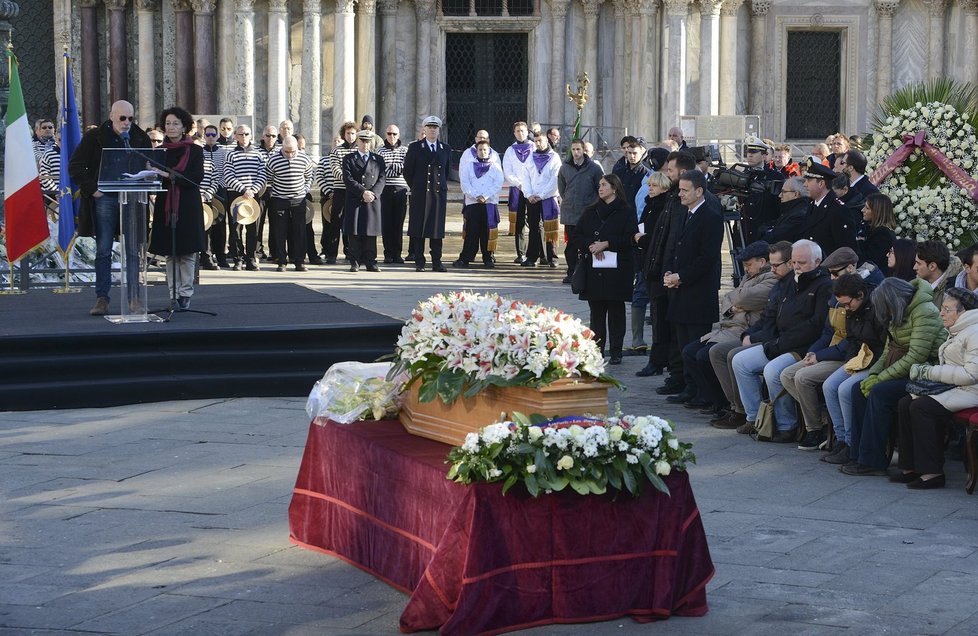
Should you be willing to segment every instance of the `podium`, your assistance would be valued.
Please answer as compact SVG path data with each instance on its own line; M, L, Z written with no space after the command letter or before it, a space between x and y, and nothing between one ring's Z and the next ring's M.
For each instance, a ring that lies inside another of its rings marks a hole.
M152 148L105 148L102 153L98 186L100 192L117 195L119 211L120 263L120 313L104 316L107 320L115 324L130 323L163 322L161 317L148 313L147 263L148 221L148 206L149 194L164 191L159 175L152 171L152 166L163 166L164 150Z

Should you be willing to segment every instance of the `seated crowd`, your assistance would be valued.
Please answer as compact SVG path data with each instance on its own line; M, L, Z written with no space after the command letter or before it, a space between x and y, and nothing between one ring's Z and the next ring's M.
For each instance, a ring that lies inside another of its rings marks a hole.
M826 450L821 459L849 475L887 475L894 431L900 466L889 478L916 490L942 487L945 443L954 412L978 406L978 244L951 254L946 245L933 239L912 244L913 251L900 254L894 242L882 267L860 259L852 248L841 247L824 257L819 244L803 239L794 242L752 243L740 255L746 274L740 285L722 298L722 316L709 333L682 349L683 368L694 387L666 398L712 417L711 425L745 434L754 431L761 402L772 403L776 427L771 442L794 443L803 451Z

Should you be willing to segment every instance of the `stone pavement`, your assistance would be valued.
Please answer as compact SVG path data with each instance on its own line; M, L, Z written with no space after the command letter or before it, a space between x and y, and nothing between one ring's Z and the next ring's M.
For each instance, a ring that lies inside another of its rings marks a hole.
M406 596L340 560L296 548L288 542L287 509L308 426L303 398L241 398L159 403L101 409L0 413L0 636L27 634L214 635L395 634ZM948 488L932 492L911 491L880 478L846 476L793 446L755 443L744 436L708 427L706 418L667 404L653 391L663 380L635 378L645 359L630 356L614 372L629 388L613 395L626 412L660 414L674 421L682 437L694 442L699 462L689 470L718 572L709 586L710 614L700 619L677 618L645 626L624 618L597 624L543 627L526 633L553 634L975 634L978 630L978 607L970 605L978 577L978 498L965 495L961 463L948 463ZM418 274L412 268L392 267L379 274L351 274L339 266L312 269L308 274L206 272L197 300L205 304L207 282L295 280L388 315L405 317L419 297L450 288L489 289L565 308L586 320L586 307L559 282L561 270L519 270L502 252L500 269Z

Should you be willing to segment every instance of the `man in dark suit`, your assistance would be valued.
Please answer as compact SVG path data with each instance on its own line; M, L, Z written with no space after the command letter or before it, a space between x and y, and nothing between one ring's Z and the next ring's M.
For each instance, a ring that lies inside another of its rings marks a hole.
M688 344L708 333L713 323L719 319L718 298L721 268L720 253L723 237L723 218L721 208L715 198L706 198L707 185L703 173L698 170L687 170L680 176L678 193L680 201L687 209L670 262L666 264L663 281L669 295L667 318L675 327L677 345L680 351ZM670 402L685 403L696 395L695 383L689 373L684 372L685 391L667 398Z
M847 195L840 200L851 209L857 211L855 220L857 228L862 219L861 210L868 196L874 193L879 193L879 189L864 175L867 168L867 160L864 154L857 150L850 150L836 159L835 172L845 175L849 183Z
M343 234L349 238L350 272L357 272L362 263L370 273L379 271L376 261L377 257L377 248L376 237L381 234L382 224L381 195L386 184L384 160L381 156L369 150L375 136L372 130L364 129L357 133L357 150L346 155L342 162L342 171L346 197L343 220Z
M823 253L830 254L841 247L856 249L856 225L848 208L837 199L831 188L831 183L839 174L809 157L807 170L805 174L805 184L810 198L809 211L800 231L801 237L817 243L821 248Z
M410 144L405 155L403 174L411 190L409 214L408 233L411 243L411 251L415 256L416 270L420 272L425 270L424 243L425 239L429 240L433 271L444 272L448 270L442 265L442 244L445 235L447 184L451 147L438 140L442 120L432 114L423 120L424 137Z

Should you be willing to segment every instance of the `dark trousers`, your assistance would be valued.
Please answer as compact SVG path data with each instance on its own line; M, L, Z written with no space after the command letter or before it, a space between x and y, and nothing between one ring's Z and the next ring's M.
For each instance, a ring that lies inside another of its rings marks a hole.
M375 265L377 261L377 237L374 236L348 235L349 247L349 255L351 264Z
M414 256L416 265L424 265L426 261L424 254L425 237L419 238L410 238L410 245L409 250ZM430 253L433 264L440 264L442 260L443 239L430 238L429 240Z
M211 259L217 264L226 266L227 258L226 248L227 244L228 234L227 214L219 220L215 219L208 231L207 230L209 250L205 253L204 258ZM228 203L226 190L220 187L214 198L227 208Z
M306 201L305 196L293 199L270 198L270 230L271 250L280 265L284 265L290 261L296 265L302 264L306 247L305 233L306 229Z
M339 246L345 202L345 189L335 189L332 196L331 219L328 223L324 221L324 228L321 240L321 245L324 257L330 260L336 260L338 254Z
M898 406L898 445L899 453L898 464L900 468L922 474L942 474L944 461L944 444L947 426L954 415L931 396L920 396L914 400L908 395L900 399Z
M668 305L667 295L659 295L650 298L650 316L652 320L652 342L649 348L649 365L664 368L669 364L669 354L672 341L672 331L666 317Z
M385 259L400 259L403 246L404 222L407 211L408 189L401 186L386 186L382 192L381 197L382 223L382 238L383 250Z
M260 214L257 223L257 251L274 260L277 256L274 253L274 230L269 222L269 245L266 253L264 239L266 222L270 205L270 196L267 192L260 200Z
M579 260L579 253L572 241L568 240L565 244L564 255L568 275L571 275L575 269ZM572 236L575 228L575 225L564 225L564 231L568 237Z
M515 245L517 256L521 259L525 257L526 250L524 230L526 229L527 221L527 202L521 191L519 198L516 214L515 241Z
M852 393L853 424L850 457L862 465L883 469L890 463L886 455L886 446L892 428L895 423L898 401L906 395L906 378L879 382L871 390L868 398L863 395L858 383L853 385Z
M528 236L528 243L526 247L525 257L527 262L535 262L544 256L542 219L543 207L542 202L530 203L526 203L526 223L529 229Z
M611 357L621 357L626 326L625 311L625 303L621 301L603 301L593 300L588 302L590 310L590 329L595 333L595 340L603 352L608 346Z
M320 259L318 250L316 246L315 232L312 221L305 225L305 246L306 256L310 263L317 263Z
M258 240L257 235L257 221L247 225L241 225L230 218L231 214L230 208L228 212L229 220L229 245L228 256L235 261L243 260L250 263L254 262ZM228 192L228 198L231 202L243 194L239 192Z
M701 337L710 331L712 323L692 323L678 324L675 325L675 347L678 352L678 357L681 376L687 387L686 392L694 394L698 391L694 377L687 370L684 365L683 352L684 348L691 343L698 342ZM671 376L674 371L671 360L670 365Z
M467 263L475 259L477 251L481 251L483 263L492 263L492 255L488 248L489 229L487 219L487 205L482 203L475 203L467 206L462 210L465 223L465 237L459 259Z
M715 407L722 407L728 403L710 360L709 352L716 342L702 342L698 339L687 344L682 351L684 369L688 377L692 379L692 383L697 389L696 397L708 402Z

